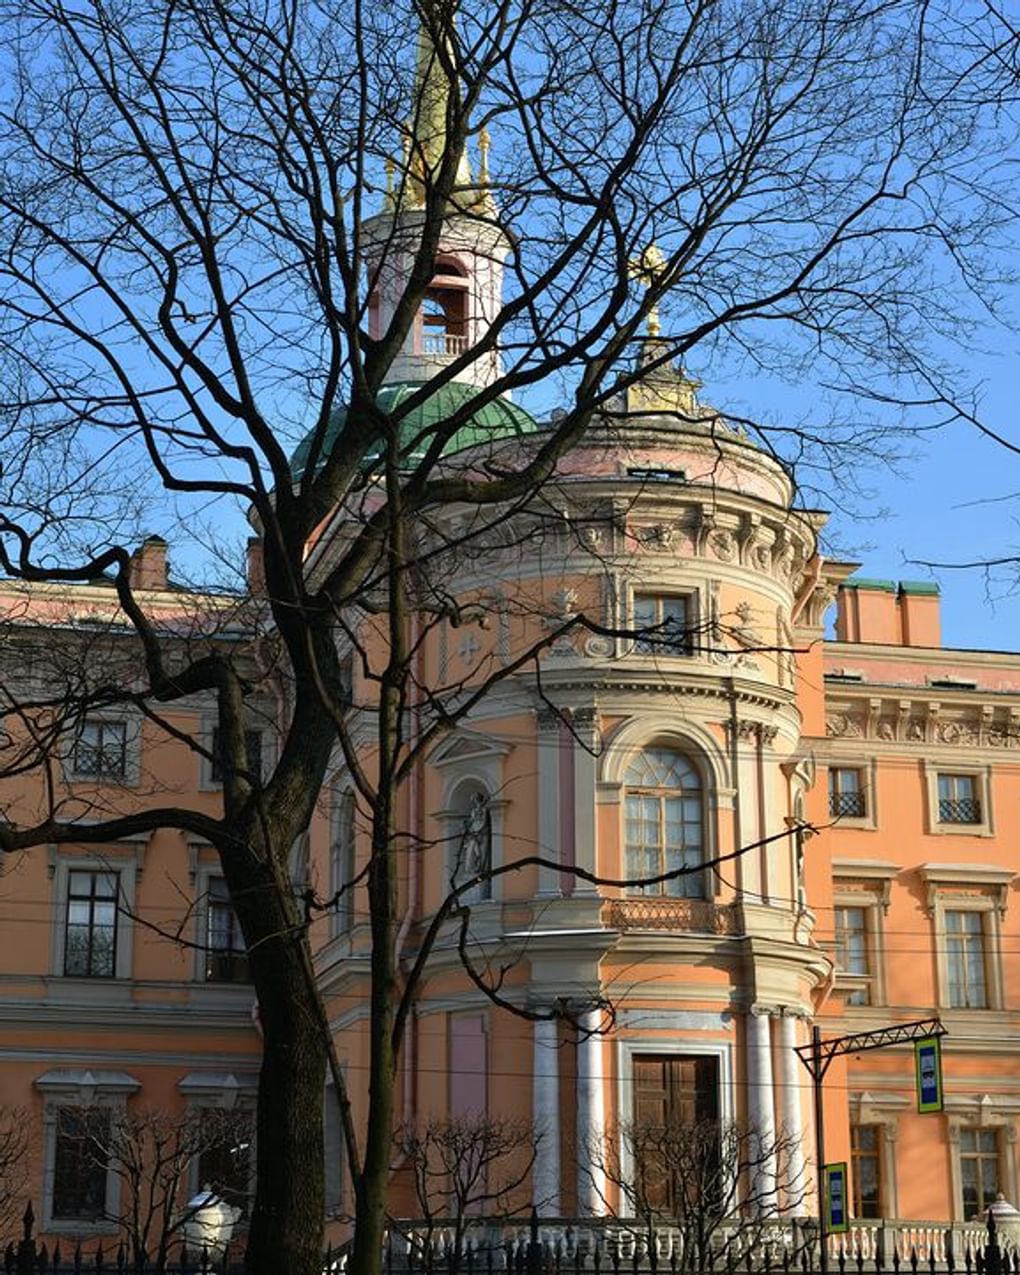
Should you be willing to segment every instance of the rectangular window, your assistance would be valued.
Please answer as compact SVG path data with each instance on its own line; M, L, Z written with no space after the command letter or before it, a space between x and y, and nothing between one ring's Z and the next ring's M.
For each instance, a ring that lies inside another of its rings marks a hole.
M700 793L627 794L625 801L625 828L627 877L636 884L630 887L630 892L645 895L704 898L706 890L705 873L698 870L702 861L701 839L702 811ZM690 870L667 881L644 883L653 878L683 868Z
M61 1107L56 1111L52 1206L53 1220L94 1221L104 1218L106 1211L107 1165L110 1129L110 1113L99 1108Z
M633 601L634 627L638 634L634 650L639 654L679 655L688 656L693 653L693 619L691 599L684 595L668 596L635 593Z
M101 779L125 779L127 771L127 723L122 720L86 719L80 725L74 741L72 757L72 768L75 775Z
M853 1211L856 1218L881 1218L883 1214L881 1159L881 1128L877 1125L851 1125L851 1142Z
M973 775L941 774L937 778L938 804L939 823L967 824L980 824L982 820L981 803L978 795L976 780Z
M832 767L829 771L829 812L832 817L843 817L864 818L867 812L860 770L855 768Z
M68 892L64 944L64 975L81 977L114 977L116 970L116 953L118 902L118 877L116 873L97 870L71 870L68 875Z
M222 877L214 877L209 880L207 894L206 981L249 982L249 971L246 947L229 895L227 884Z
M263 773L262 738L262 731L251 729L245 731L246 766L249 772L260 779ZM212 755L210 767L210 778L213 783L222 783L227 769L222 747L219 727L213 727L210 751Z
M964 1216L967 1221L980 1215L994 1202L999 1191L1000 1173L999 1136L996 1129L964 1127L959 1130L959 1147Z
M868 907L854 906L837 906L835 910L836 969L839 974L850 976L853 981L864 980L864 985L855 987L846 996L846 1004L867 1004L871 1002L870 987L872 975L868 926Z
M353 882L356 870L355 859L355 803L353 791L346 791L335 797L331 846L330 891L335 900L332 931L334 936L348 933L354 925L354 893Z
M983 913L976 911L946 910L944 914L948 1002L953 1008L988 1008L985 931Z
M343 1177L344 1151L343 1132L340 1109L334 1088L330 1086L325 1090L323 1123L325 1164L324 1177L324 1192L326 1216L334 1216L340 1213L343 1203Z

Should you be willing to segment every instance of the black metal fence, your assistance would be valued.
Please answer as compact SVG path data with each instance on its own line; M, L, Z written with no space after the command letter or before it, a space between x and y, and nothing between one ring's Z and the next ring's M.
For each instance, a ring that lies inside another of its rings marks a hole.
M700 1260L678 1243L665 1250L636 1226L616 1224L611 1232L559 1230L552 1240L535 1214L511 1233L497 1226L488 1240L477 1233L450 1237L449 1230L392 1227L383 1256L383 1275L938 1275L1020 1275L1020 1249L1000 1242L994 1218L990 1216L983 1244L969 1245L957 1254L949 1238L939 1255L930 1245L926 1253L913 1246L905 1255L896 1247L888 1256L880 1243L870 1252L849 1250L838 1236L831 1236L825 1262L808 1228L800 1228L800 1241L707 1245ZM37 1242L33 1236L34 1216L30 1205L24 1214L22 1239L7 1245L3 1257L4 1275L69 1275L80 1272L111 1275L244 1275L243 1257L235 1252L188 1251L179 1246L171 1263L136 1260L123 1245L67 1250ZM344 1275L348 1248L328 1249L323 1256L323 1275Z

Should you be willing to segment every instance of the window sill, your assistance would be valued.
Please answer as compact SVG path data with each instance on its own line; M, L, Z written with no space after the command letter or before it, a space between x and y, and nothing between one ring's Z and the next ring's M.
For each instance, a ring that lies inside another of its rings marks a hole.
M961 836L971 836L988 838L994 835L992 830L987 823L980 823L970 824L950 822L936 822L931 829L932 835Z
M44 1217L41 1229L44 1233L78 1236L85 1236L96 1237L109 1235L116 1236L119 1229L116 1222L105 1220L98 1221L82 1219L58 1219Z

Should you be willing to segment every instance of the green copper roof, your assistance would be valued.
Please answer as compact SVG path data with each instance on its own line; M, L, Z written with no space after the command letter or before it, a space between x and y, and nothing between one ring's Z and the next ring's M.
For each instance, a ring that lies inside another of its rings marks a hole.
M538 425L527 412L509 400L500 398L480 406L454 434L444 448L444 455L451 455L466 448L531 433ZM470 402L478 393L478 388L465 382L451 381L441 387L411 410L402 420L401 431L409 446L414 439L421 439L418 449L408 459L421 455L423 446L427 445L429 432ZM400 382L381 387L376 400L381 411L388 413L394 411L422 386L423 382ZM347 406L335 410L330 420L323 450L327 455L347 421ZM311 446L310 435L298 445L291 458L291 468L296 477L303 473ZM365 461L375 460L379 452L369 452Z

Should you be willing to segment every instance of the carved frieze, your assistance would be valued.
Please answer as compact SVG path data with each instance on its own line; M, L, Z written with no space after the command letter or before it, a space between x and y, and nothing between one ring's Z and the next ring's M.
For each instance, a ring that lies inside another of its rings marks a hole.
M939 701L888 700L879 696L833 704L826 716L826 735L832 739L869 739L886 743L929 744L951 748L970 749L985 747L999 749L1020 748L1020 708L995 705L951 706Z

